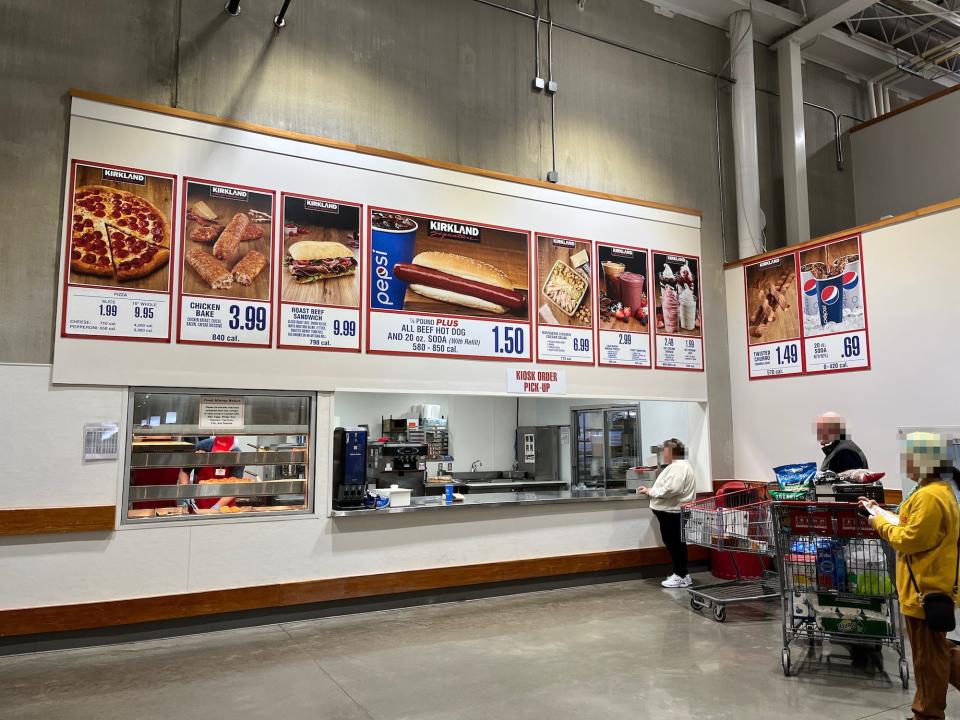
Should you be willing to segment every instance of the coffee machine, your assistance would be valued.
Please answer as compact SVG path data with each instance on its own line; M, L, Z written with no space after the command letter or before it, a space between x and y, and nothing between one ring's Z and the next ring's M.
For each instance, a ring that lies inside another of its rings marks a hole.
M397 442L371 442L367 447L367 457L366 474L370 482L375 482L377 488L388 488L393 485L410 490L413 496L421 496L425 494L426 462L429 451L427 444L423 443Z
M337 509L347 509L362 508L366 491L367 477L366 473L367 429L362 427L337 427L334 431L333 466L334 492L333 506Z

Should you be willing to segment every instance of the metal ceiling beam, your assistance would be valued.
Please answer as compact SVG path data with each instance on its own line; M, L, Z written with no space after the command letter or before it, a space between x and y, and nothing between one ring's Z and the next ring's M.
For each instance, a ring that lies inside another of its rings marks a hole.
M861 12L876 3L876 0L844 0L830 10L815 17L806 24L775 43L774 47L778 49L788 41L804 44L813 40L819 35L847 19Z

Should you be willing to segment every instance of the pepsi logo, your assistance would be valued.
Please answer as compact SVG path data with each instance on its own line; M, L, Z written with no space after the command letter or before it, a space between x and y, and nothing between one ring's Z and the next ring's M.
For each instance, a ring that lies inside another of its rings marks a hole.
M859 274L854 271L847 271L843 274L842 283L844 289L849 291L855 289L859 283Z
M817 293L817 283L816 279L812 278L808 278L803 284L802 289L803 293L808 296L815 297Z
M823 288L820 296L821 300L824 304L829 306L835 304L840 298L840 291L836 286L830 285Z

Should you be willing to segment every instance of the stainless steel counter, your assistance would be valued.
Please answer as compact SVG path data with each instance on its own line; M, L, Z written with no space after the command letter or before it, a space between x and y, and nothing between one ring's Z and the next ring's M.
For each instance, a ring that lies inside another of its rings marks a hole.
M331 510L330 517L348 517L369 516L422 511L455 511L461 509L535 505L548 504L563 504L593 502L625 502L640 507L649 507L649 498L624 489L615 490L578 490L470 494L464 495L464 501L449 505L442 503L442 496L417 497L411 498L411 505L406 507L390 507L379 509Z

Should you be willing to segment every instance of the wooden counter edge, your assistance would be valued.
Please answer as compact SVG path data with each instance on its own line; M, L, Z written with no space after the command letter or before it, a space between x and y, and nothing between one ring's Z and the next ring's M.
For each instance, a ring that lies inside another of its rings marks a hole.
M535 187L683 214L702 218L702 211L653 201L647 201L631 197L553 183L542 180L520 177L497 171L453 163L367 146L257 124L153 103L112 96L97 92L71 88L68 93L70 97L146 111L269 136L416 164Z
M83 532L94 532L113 531L115 526L116 507L112 505L97 506L0 509L0 536L18 536Z
M873 231L914 219L954 209L960 207L960 197L867 223L858 226L815 238L805 242L782 247L752 256L725 263L723 268L726 270L761 261L768 258L780 256L807 249L824 243Z
M16 609L0 610L0 637L9 637L137 624L235 612L313 604L323 602L522 580L668 564L669 556L664 546L649 548L538 558L307 581L98 602ZM690 559L697 562L707 558L705 548L690 547Z

